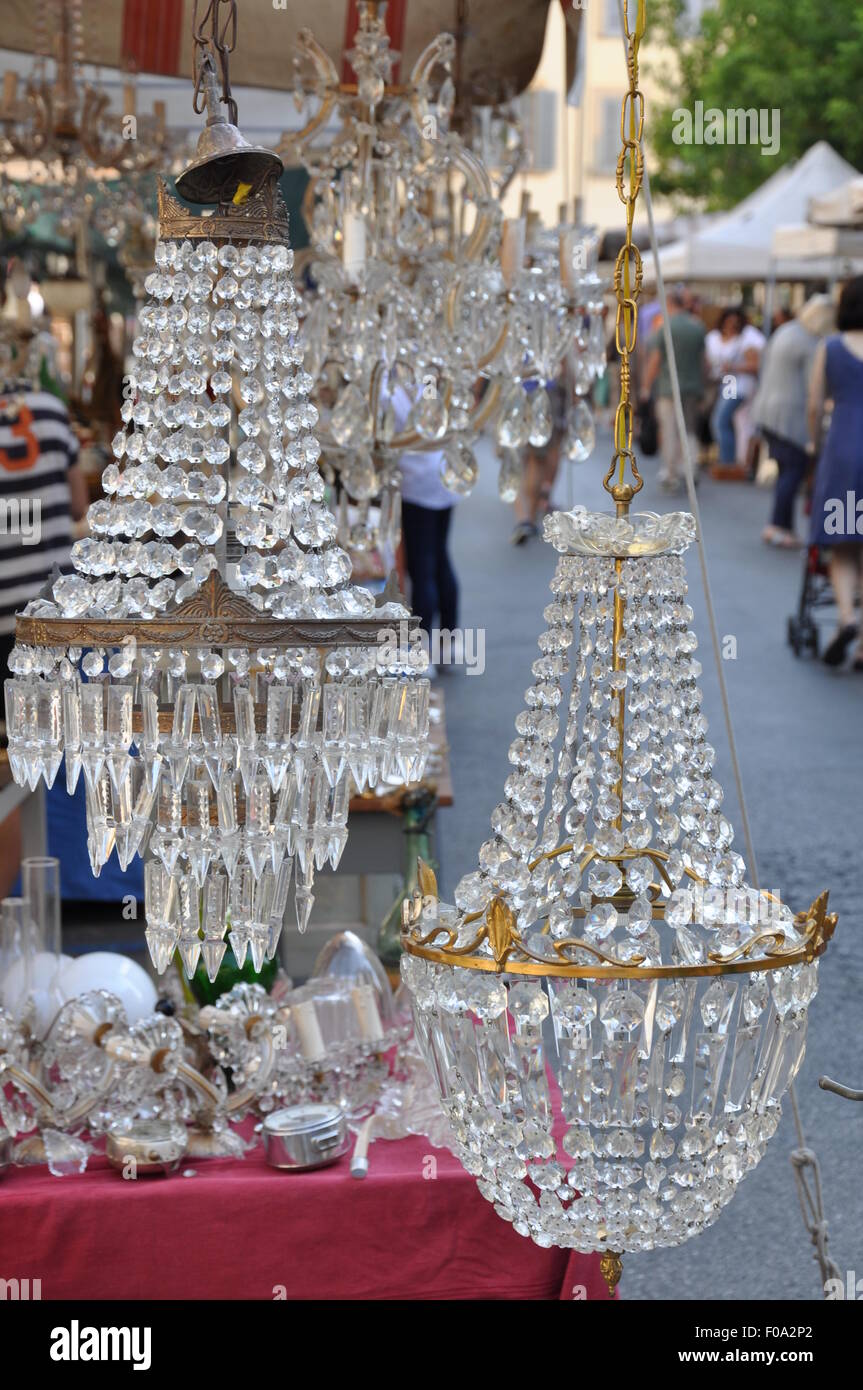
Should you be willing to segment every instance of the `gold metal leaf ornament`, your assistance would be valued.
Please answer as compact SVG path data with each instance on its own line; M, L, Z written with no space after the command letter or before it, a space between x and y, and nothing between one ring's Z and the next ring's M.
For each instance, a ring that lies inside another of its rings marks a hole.
M515 920L514 914L501 897L495 897L488 906L485 919L487 936L495 959L502 966L516 943Z
M423 897L431 896L437 899L439 895L436 876L431 866L418 856L417 865L417 876L419 889Z

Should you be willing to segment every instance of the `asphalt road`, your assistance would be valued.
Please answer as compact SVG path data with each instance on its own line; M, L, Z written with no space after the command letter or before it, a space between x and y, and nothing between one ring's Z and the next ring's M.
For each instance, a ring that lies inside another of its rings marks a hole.
M769 512L770 495L749 485L704 481L699 494L719 630L736 641L736 654L725 666L762 886L776 888L796 911L826 887L841 920L821 968L819 994L810 1010L808 1051L797 1085L805 1131L820 1160L831 1253L842 1271L863 1269L863 1184L860 1180L863 1107L821 1091L816 1080L823 1074L863 1087L863 952L861 946L863 759L863 674L833 673L817 663L795 658L786 642L786 619L798 600L803 554L767 550L758 539ZM460 504L454 525L453 552L462 587L461 626L485 629L485 672L444 679L456 805L440 815L441 892L447 897L462 874L473 868L508 770L507 750L530 673L555 556L541 540L516 549L509 544L512 516L496 497L496 463L488 450L482 457L481 479L472 497ZM631 1299L811 1299L821 1297L820 1276L799 1211L789 1158L797 1140L787 1112L763 1160L710 1231L679 1249L625 1259L622 1296ZM705 704L739 850L743 844L696 554L689 552L690 599L696 614ZM560 476L554 501L604 509L601 481L610 455L610 436L601 432L594 459ZM661 510L686 506L685 498L668 499L654 486L655 461L647 460L640 508ZM827 609L822 620L829 632L833 614Z

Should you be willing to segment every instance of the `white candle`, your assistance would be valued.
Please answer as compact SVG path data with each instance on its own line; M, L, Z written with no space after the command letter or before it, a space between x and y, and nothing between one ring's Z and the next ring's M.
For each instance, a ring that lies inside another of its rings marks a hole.
M354 276L361 270L366 258L366 224L364 218L349 211L345 216L343 234L342 258L345 269Z
M359 1023L361 1036L364 1041L377 1042L383 1038L383 1030L374 990L368 983L355 986L352 990L352 999Z
M306 1001L292 1005L292 1013L300 1043L301 1050L304 1060L312 1062L322 1060L327 1054L313 1002Z
M501 244L500 261L505 284L511 288L522 268L524 260L526 233L526 218L508 218L504 220Z

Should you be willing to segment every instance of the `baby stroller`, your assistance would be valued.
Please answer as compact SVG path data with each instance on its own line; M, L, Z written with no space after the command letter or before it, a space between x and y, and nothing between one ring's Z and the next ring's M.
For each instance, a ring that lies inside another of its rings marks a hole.
M802 584L796 613L789 616L787 630L788 641L796 657L806 656L817 657L819 653L819 630L814 615L817 609L833 605L834 599L825 558L819 546L813 545L806 550Z

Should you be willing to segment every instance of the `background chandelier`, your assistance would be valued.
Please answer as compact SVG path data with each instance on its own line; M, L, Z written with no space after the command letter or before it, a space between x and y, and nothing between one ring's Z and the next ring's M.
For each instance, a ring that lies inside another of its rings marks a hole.
M335 522L323 499L311 385L299 345L286 211L276 185L283 166L273 151L250 146L239 132L229 85L227 27L236 21L236 6L213 0L196 31L196 109L208 111L196 158L176 180L181 195L213 211L194 216L160 186L160 237L134 344L134 390L103 481L106 498L89 507L90 536L73 547L74 574L53 577L19 618L6 689L10 764L17 781L52 785L65 752L68 789L84 776L90 859L96 875L115 847L122 868L149 847L145 876L148 945L160 973L177 949L190 976L201 956L212 980L229 942L240 965L249 950L256 967L275 952L294 862L296 915L301 931L309 921L315 868L337 864L346 840L349 787L420 779L427 751L429 685L401 677L417 654L382 647L380 640L407 609L351 585L351 561L335 541Z
M616 514L558 513L545 522L545 535L560 554L533 677L509 752L512 769L475 871L457 885L454 905L439 903L434 875L421 864L420 890L405 908L403 974L413 999L416 1033L456 1136L459 1157L498 1213L536 1243L600 1252L610 1290L620 1276L622 1252L679 1244L714 1221L746 1173L756 1166L779 1121L781 1101L804 1057L807 1009L817 989L817 963L836 925L824 894L797 917L773 895L746 888L708 742L682 557L696 530L689 514L629 514L629 505L642 485L632 450L631 356L634 349L642 262L632 240L633 211L642 177L643 100L638 90L638 54L646 17L640 0L635 22L625 13L630 88L624 100L617 182L629 229L615 272L622 397L615 421L615 455L605 480ZM560 715L571 652L573 681L565 719Z
M302 294L303 337L324 420L325 461L337 471L341 488L341 535L358 548L398 538L400 490L397 462L404 449L445 449L447 469L460 492L470 492L477 470L470 443L497 403L498 390L491 390L478 408L472 391L485 356L495 351L500 332L476 322L471 333L458 333L453 305L469 279L480 299L485 294L483 256L499 235L500 214L488 171L449 127L454 91L449 72L456 45L450 34L439 35L420 55L404 87L392 87L391 74L395 59L384 24L385 5L361 1L355 46L348 55L358 78L355 86L342 85L333 63L307 30L298 34L295 91L316 98L319 107L301 131L286 138L279 149L288 163L303 163L313 179L308 197L312 286ZM407 394L410 413L398 424L390 393L399 384ZM334 135L329 125L334 116L340 122Z
M284 137L280 150L287 163L303 163L312 177L307 203L312 249L308 259L312 284L302 291L300 310L308 368L317 381L325 461L339 476L340 539L359 549L397 539L399 528L399 456L406 451L443 451L443 480L453 492L469 494L478 474L472 445L483 426L495 418L503 447L549 442L553 418L543 382L557 375L563 357L578 338L586 309L574 256L564 276L542 256L525 265L524 220L502 221L489 169L454 128L456 41L451 34L440 34L421 54L404 86L392 85L393 54L384 24L385 4L359 4L359 31L349 57L358 78L355 86L342 84L333 63L307 30L299 33L295 91L300 102L316 99L317 109L299 132ZM520 384L524 379L541 383L531 402ZM401 386L409 408L398 411L392 392ZM487 385L479 401L474 389L481 378Z
M130 179L164 164L168 148L164 103L155 101L152 114L137 114L135 86L131 76L125 84L122 114L110 111L110 99L103 87L83 80L84 34L81 0L37 0L33 68L21 91L16 71L4 73L0 110L0 157L6 166L0 197L0 210L13 231L32 224L42 212L57 217L61 234L73 234L83 221L91 222L110 244L117 245L128 223L143 216L148 204L147 189Z
M564 224L549 230L537 229L528 241L524 217L507 222L505 244L512 242L513 269L507 259L506 332L499 358L493 365L501 384L501 400L494 429L502 463L497 487L502 501L513 503L521 483L521 450L527 445L543 447L550 441L554 427L553 410L546 384L563 372L567 403L565 435L561 446L565 457L576 464L587 460L595 445L595 423L587 396L606 368L604 287L596 271L598 240L591 231Z

